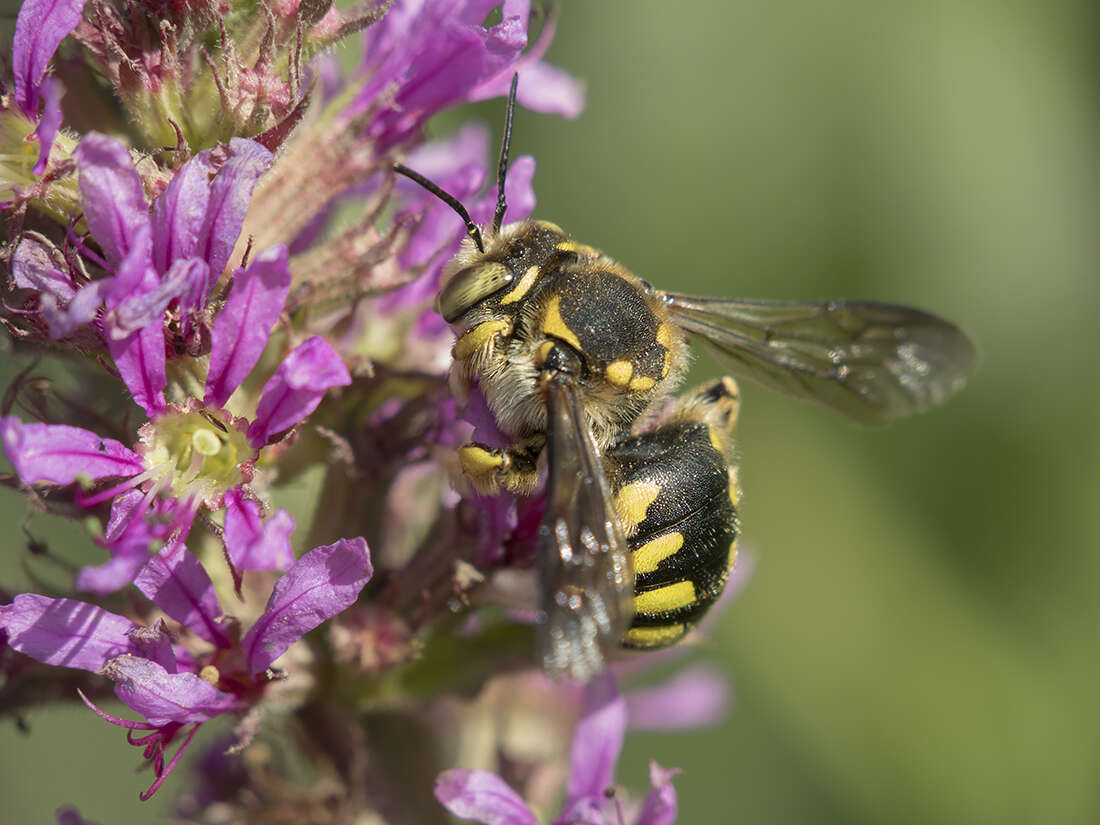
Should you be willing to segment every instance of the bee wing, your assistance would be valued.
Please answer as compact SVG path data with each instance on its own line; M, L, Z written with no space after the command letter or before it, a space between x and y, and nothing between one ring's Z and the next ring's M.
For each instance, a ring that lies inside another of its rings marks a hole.
M604 653L617 646L632 617L633 576L626 543L615 512L600 453L587 424L578 388L569 383L551 380L548 392L548 442L549 480L547 510L539 529L537 555L540 589L540 615L535 634L544 670L553 675L567 675L583 683L603 669Z
M665 292L664 297L678 325L704 338L717 349L734 373L789 395L815 401L849 418L867 425L881 425L896 417L919 412L940 403L963 386L978 359L973 343L957 326L941 318L910 307L863 301L838 301L815 303L699 298Z

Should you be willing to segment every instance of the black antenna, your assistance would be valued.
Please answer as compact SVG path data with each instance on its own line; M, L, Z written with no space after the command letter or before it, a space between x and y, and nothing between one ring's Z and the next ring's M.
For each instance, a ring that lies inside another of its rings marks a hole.
M400 163L394 162L393 171L406 177L418 184L437 197L453 209L464 221L467 234L474 242L479 252L485 252L480 229L472 220L466 208L456 197L445 191L436 184ZM503 199L503 187L499 198Z
M493 220L492 229L494 235L498 234L502 225L507 207L505 193L505 185L512 126L518 83L518 73L514 73L511 83L506 112L506 118L502 143L498 165L498 198Z

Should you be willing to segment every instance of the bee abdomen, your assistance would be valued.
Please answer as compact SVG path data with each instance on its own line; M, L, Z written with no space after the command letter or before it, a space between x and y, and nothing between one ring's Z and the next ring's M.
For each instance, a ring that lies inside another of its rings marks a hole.
M738 533L735 473L723 452L718 449L706 422L681 420L625 440L607 452L617 470L616 509L628 536L635 574L634 618L621 643L627 648L655 648L673 644L691 629L720 595L732 566Z

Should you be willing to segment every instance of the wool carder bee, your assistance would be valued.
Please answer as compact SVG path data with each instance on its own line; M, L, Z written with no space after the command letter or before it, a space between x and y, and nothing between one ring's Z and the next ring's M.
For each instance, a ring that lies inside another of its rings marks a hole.
M654 648L674 643L693 626L721 592L732 566L739 529L737 472L729 448L739 401L736 383L727 377L673 400L689 361L688 332L708 340L733 372L795 397L816 401L860 423L877 424L936 405L961 388L977 357L969 338L951 322L913 308L865 301L810 303L700 298L658 290L595 248L573 241L554 223L534 219L506 225L504 188L516 88L513 78L498 169L498 201L492 224L481 231L458 200L401 163L393 167L442 199L465 221L468 238L445 270L436 308L456 332L452 376L460 390L476 385L484 395L500 431L515 442L505 449L472 443L460 448L461 467L480 493L534 491L542 454L548 466L547 501L536 553L540 592L537 646L545 670L584 681L600 670L615 647Z

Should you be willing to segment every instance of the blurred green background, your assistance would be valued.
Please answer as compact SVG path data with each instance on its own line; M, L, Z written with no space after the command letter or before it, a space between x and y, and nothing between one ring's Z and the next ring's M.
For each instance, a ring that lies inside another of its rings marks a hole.
M656 285L705 294L785 298L859 297L918 305L953 318L976 338L983 360L967 390L943 408L879 431L861 431L823 412L746 385L739 429L746 545L756 558L754 577L697 658L717 663L737 686L734 713L713 731L629 737L618 781L641 789L650 757L685 770L677 780L683 823L1095 823L1100 821L1100 661L1100 519L1090 503L1100 490L1100 438L1093 424L1100 401L1095 358L1100 351L1100 110L1096 4L1084 2L697 2L604 2L563 4L552 60L588 81L588 107L575 123L520 112L512 146L537 158L538 213L610 253ZM138 756L84 710L31 717L35 736L16 743L10 727L0 732L0 822L44 822L56 802L72 800L105 825L151 821L170 795L141 808L135 800L142 781L118 770ZM717 375L715 363L701 353L692 380ZM476 108L496 129L504 108L498 102ZM22 541L10 530L5 573ZM8 524L22 510L18 499L6 494ZM33 774L44 786L29 794L24 779Z

